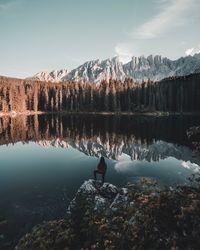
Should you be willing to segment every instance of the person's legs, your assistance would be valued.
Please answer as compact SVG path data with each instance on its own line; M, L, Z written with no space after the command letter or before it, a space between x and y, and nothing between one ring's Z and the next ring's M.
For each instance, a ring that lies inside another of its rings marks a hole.
M105 173L102 173L102 181L104 184L105 177Z
M94 178L96 181L96 174L98 173L99 174L103 174L98 170L94 170Z
M96 175L97 173L102 175L102 181L104 184L105 177L105 173L100 172L99 170L94 170L94 178L96 181Z
M99 170L94 170L94 178L96 181L96 174L98 171Z

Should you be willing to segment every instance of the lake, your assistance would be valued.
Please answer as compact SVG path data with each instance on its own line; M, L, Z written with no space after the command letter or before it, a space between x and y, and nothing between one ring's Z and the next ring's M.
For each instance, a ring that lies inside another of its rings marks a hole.
M200 168L200 157L194 153L192 145L188 140L186 131L190 126L200 125L200 117L186 116L153 117L149 116L125 116L97 115L61 115L42 115L7 117L0 117L0 245L0 249L12 249L18 239L35 225L44 221L60 218L65 215L68 203L72 199L80 185L86 180L93 177L93 173L98 163L100 156L104 156L108 166L106 181L118 186L123 186L130 182L135 182L141 177L150 177L156 179L163 188L168 188L177 184L183 184L188 182L187 178L194 173L198 173Z

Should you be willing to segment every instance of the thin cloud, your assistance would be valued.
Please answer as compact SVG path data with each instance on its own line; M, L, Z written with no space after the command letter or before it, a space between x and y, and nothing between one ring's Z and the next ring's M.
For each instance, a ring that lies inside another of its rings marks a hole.
M192 57L195 53L196 54L200 53L200 45L196 48L192 47L194 48L189 48L185 51L185 55L187 56L191 55Z
M0 11L6 11L17 5L19 2L20 4L22 0L0 0Z
M159 13L151 19L148 21L144 23L134 31L131 34L132 38L137 39L152 39L160 36L173 29L179 27L177 26L182 26L188 22L188 15L194 8L198 3L196 2L199 0L171 0L165 1L161 0L159 8L160 8L160 13Z
M126 43L119 43L121 44L117 44L115 47L115 55L118 56L120 61L124 63L128 62L131 58L131 45Z
M129 37L127 41L116 44L114 49L116 54L125 61L133 55L137 55L141 48L143 42L148 39L156 39L160 37L165 36L171 31L180 27L186 25L195 18L194 14L194 10L199 9L200 5L200 0L154 0L158 10L157 14L147 21L143 23L138 27L130 32L129 33ZM192 53L193 51L186 51Z
M7 1L8 2L2 1L4 2L0 2L0 10L5 10L9 8L11 4L11 2Z

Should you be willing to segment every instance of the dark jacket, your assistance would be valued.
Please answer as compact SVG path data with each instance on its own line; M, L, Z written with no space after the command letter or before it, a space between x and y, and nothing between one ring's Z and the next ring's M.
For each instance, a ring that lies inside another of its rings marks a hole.
M100 162L97 167L98 171L102 173L105 173L107 169L107 167L106 163L102 163Z

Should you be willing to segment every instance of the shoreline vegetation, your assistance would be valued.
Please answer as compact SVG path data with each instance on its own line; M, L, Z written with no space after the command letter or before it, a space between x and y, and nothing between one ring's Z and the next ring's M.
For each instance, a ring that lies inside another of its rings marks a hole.
M59 83L35 81L26 79L22 80L4 77L0 77L0 110L1 114L29 114L47 112L56 113L60 112L79 113L92 113L119 114L131 114L135 115L140 114L147 115L156 114L160 115L165 114L179 114L200 113L200 73L179 77L172 77L155 82L149 80L141 83L136 82L132 79L126 79L123 81L111 79L108 81L103 81L97 85L87 82L68 81Z

